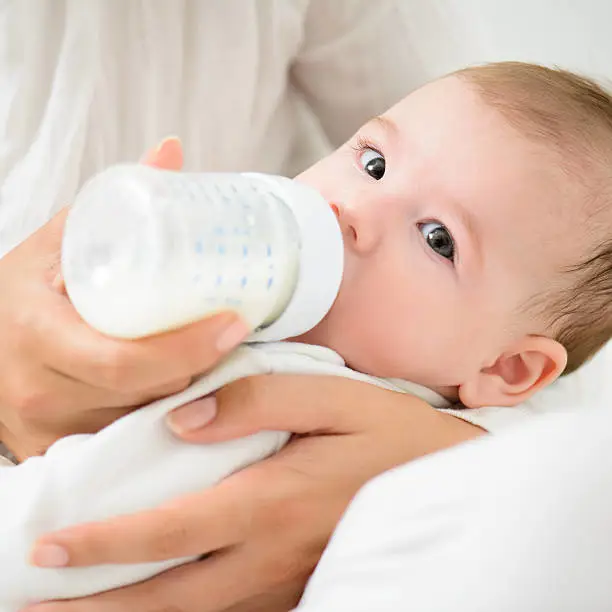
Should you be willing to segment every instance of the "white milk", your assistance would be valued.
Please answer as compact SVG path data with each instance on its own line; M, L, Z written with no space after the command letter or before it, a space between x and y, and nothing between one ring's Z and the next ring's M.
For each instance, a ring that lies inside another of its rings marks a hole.
M115 337L138 338L179 327L218 311L229 309L239 312L256 332L253 340L276 340L303 333L318 323L331 307L339 289L343 265L343 247L340 229L332 209L317 191L286 178L256 174L188 174L161 170L139 165L112 166L89 181L79 193L67 219L62 246L62 268L69 297L84 320L99 331Z

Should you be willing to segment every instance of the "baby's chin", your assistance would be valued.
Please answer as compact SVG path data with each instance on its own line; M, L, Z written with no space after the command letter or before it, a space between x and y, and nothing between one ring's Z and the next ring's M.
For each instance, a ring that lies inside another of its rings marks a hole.
M286 339L287 341L323 346L327 348L334 348L330 346L328 333L326 335L325 328L327 327L325 318L315 326L315 327L301 335Z
M445 386L441 387L432 387L431 389L443 397L448 401L454 404L460 403L459 392L459 387L454 387Z

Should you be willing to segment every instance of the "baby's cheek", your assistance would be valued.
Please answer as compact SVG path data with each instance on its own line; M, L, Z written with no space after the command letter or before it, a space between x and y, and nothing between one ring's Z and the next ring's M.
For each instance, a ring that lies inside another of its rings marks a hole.
M454 317L449 317L449 311L439 304L417 299L403 301L390 299L379 328L380 351L387 362L388 371L387 376L399 377L432 387L452 385L463 369L463 352L469 349L461 343L461 327L455 325Z
M412 371L413 358L419 353L414 350L416 325L412 326L401 306L393 297L372 288L368 291L361 291L352 297L346 294L334 307L332 326L333 325L335 348L353 368L372 375L386 377L396 377L403 376Z

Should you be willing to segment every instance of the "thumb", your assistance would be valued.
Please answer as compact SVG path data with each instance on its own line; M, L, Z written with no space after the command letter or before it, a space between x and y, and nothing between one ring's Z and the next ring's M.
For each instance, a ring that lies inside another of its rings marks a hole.
M37 230L32 236L37 244L37 247L42 245L47 250L54 250L60 248L65 224L70 209L67 205L57 213L44 225Z
M18 252L25 255L26 259L21 261L30 261L42 272L45 282L55 290L61 292L61 282L56 280L60 274L61 258L61 246L63 233L66 220L70 207L65 207L27 239L14 249L15 256Z
M181 170L183 163L183 152L180 140L176 137L168 137L161 142L156 148L148 151L142 159L140 163L162 169L177 171Z
M405 395L381 389L370 384L333 376L268 375L251 377L234 382L220 390L216 394L179 407L168 415L167 424L177 436L188 442L208 443L242 437L264 430L281 430L303 435L314 434L349 434L364 430L380 419L379 405L384 402L407 411L406 402L410 400Z
M42 240L47 250L53 253L53 260L50 265L51 286L56 292L65 293L64 281L59 266L61 244L65 222L70 209L66 207L37 232L38 238ZM161 142L158 147L149 151L144 157L141 163L163 169L178 171L183 167L183 154L181 142L177 137L168 137Z

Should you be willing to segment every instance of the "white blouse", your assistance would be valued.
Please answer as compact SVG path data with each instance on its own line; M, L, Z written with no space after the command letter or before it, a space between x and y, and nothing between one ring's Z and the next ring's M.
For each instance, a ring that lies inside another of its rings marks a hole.
M71 201L85 178L112 163L137 159L166 135L178 135L183 140L187 169L212 170L252 170L292 174L319 158L330 144L339 145L364 121L385 109L414 87L404 19L397 2L390 0L157 0L5 0L0 7L0 257ZM305 101L323 126L323 133L301 109Z

